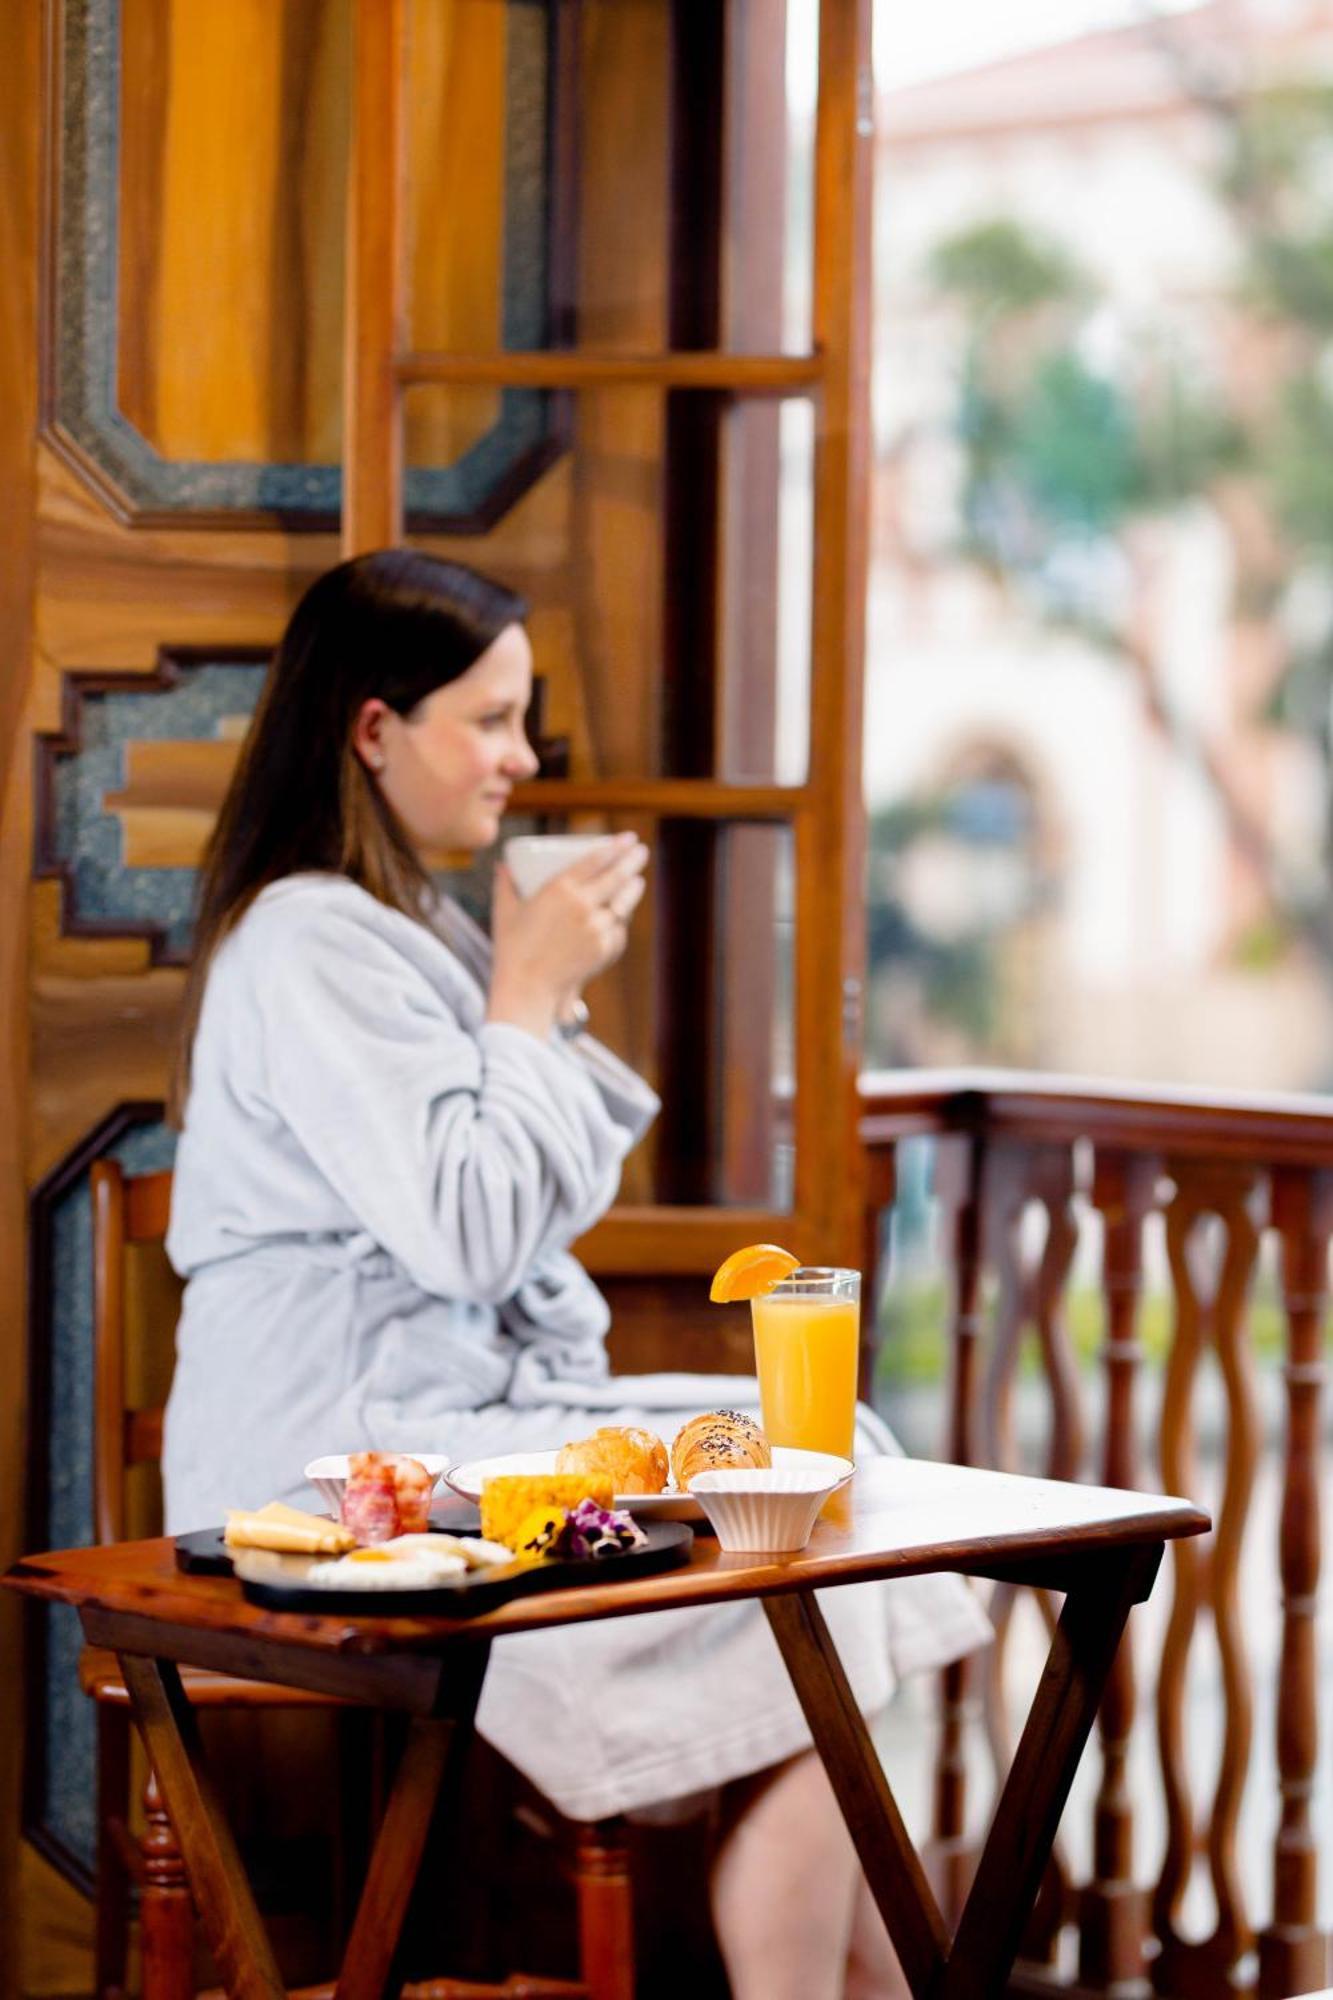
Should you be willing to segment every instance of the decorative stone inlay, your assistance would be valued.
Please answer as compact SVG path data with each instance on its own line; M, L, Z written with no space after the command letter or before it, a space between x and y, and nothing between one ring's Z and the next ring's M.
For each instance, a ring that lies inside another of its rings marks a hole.
M155 963L184 963L192 929L198 838L208 830L230 773L236 742L256 703L265 672L264 658L251 651L230 659L163 652L155 675L73 675L66 677L64 730L38 738L36 874L59 877L63 885L62 931L67 935L145 936ZM163 751L176 781L166 799L137 798L130 782L136 752ZM183 815L195 831L195 851L180 844L179 823ZM217 749L213 759L185 756L186 749ZM138 814L128 829L118 803ZM155 838L153 820L164 822ZM137 827L137 842L126 838Z

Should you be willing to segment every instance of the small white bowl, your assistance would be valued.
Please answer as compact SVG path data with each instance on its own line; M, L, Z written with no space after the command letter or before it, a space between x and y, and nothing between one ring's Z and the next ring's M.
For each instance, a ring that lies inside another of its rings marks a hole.
M340 1517L343 1497L349 1473L349 1454L334 1454L316 1458L304 1467L304 1476L317 1490L336 1520ZM418 1452L394 1454L411 1457L433 1475L432 1493L438 1489L439 1481L450 1463L446 1455Z
M698 1499L714 1528L721 1549L732 1552L793 1552L806 1547L823 1503L853 1475L852 1462L829 1454L791 1452L808 1463L776 1465L768 1469L709 1470L689 1481L689 1491Z
M535 895L548 881L610 840L611 834L514 835L504 843L503 856L519 894L525 898Z

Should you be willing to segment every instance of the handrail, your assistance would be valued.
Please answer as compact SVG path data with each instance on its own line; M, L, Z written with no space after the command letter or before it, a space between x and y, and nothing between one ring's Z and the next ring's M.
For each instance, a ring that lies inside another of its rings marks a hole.
M1064 1141L1084 1137L1135 1150L1318 1167L1333 1166L1333 1097L1292 1093L1232 1093L1154 1084L978 1069L953 1071L864 1072L860 1079L862 1140L871 1147L917 1132L984 1132L990 1136Z

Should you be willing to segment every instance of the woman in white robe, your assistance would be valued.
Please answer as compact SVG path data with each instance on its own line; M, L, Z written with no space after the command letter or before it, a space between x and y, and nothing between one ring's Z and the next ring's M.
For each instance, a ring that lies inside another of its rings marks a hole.
M167 1249L187 1283L162 1456L169 1530L180 1533L273 1498L310 1501L301 1467L322 1452L366 1447L471 1456L556 1445L601 1423L641 1423L667 1436L698 1408L757 1402L752 1378L609 1376L606 1303L566 1247L612 1204L623 1158L658 1108L653 1092L581 1029L581 987L620 956L648 856L631 834L578 864L524 903L498 868L491 943L424 876L422 853L491 845L511 786L536 768L523 732L532 670L518 599L458 566L402 551L357 558L312 585L287 630L209 853L185 1046L184 1112ZM757 1605L647 1615L508 1639L495 1647L477 1726L569 1815L588 1820L745 1782L748 1805L719 1859L714 1905L736 1995L838 1994L850 1941L875 1993L897 1990L797 1704ZM940 1664L983 1641L988 1627L962 1584L930 1578L825 1592L821 1600L863 1711L878 1712L903 1672ZM879 1419L862 1411L858 1451L895 1449Z

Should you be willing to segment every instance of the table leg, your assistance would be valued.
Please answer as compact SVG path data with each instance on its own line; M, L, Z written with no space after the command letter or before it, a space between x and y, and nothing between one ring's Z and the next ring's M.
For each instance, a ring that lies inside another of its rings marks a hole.
M278 2000L286 1991L202 1748L196 1716L184 1694L174 1662L121 1654L119 1661L148 1754L157 1772L203 1926L231 2000ZM443 1783L461 1768L486 1668L489 1644L475 1641L460 1649L455 1668L445 1676L438 1714L413 1721L377 1837L336 1991L337 2000L379 2000L386 1987L435 1805Z
M1075 1771L1088 1738L1131 1608L1149 1594L1162 1556L1162 1544L1104 1551L1072 1567L1063 1609L1030 1713L994 1814L938 1992L938 2000L983 2000L1000 1991L1016 1956L1023 1929L1038 1892Z
M367 1879L358 1907L336 1990L336 2000L377 2000L385 1992L437 1799L454 1791L466 1753L487 1664L489 1643L477 1641L459 1649L455 1665L445 1678L443 1693L446 1704L434 1717L413 1719L390 1794L387 1809L371 1854Z
M1163 1552L1160 1544L1101 1552L1069 1567L1070 1585L1034 1702L995 1813L952 1944L813 1593L767 1597L763 1603L821 1758L825 1764L873 1895L900 1958L914 2000L989 2000L1003 1992L1052 1849L1061 1814L1131 1607L1149 1594Z
M190 1879L201 1921L232 2000L273 2000L286 1992L201 1746L197 1720L183 1692L175 1663L122 1654L118 1659L145 1745L157 1774Z
M930 1993L943 1970L949 1945L946 1928L849 1684L834 1643L812 1592L765 1597L764 1607L820 1755L829 1774L863 1868L916 2000Z

